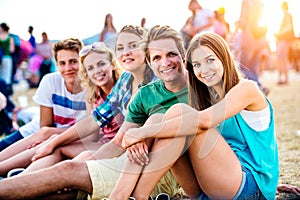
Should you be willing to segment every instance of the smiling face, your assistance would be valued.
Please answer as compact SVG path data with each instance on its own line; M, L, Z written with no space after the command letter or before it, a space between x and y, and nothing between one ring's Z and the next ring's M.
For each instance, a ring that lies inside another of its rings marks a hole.
M123 32L119 34L119 35L116 42L116 53L118 61L124 70L131 72L140 71L140 70L144 71L145 67L145 55L144 51L140 48L138 44L141 40L141 38L134 34L125 32ZM141 66L143 66L142 70Z
M191 57L193 68L194 73L198 80L199 80L205 84L209 87L212 87L221 86L222 82L222 78L224 73L224 69L221 61L211 49L205 46L199 46L192 52Z
M157 77L165 82L165 83L177 81L178 77L182 77L183 75L183 60L174 40L172 39L161 39L159 40L151 41L148 46L150 58L149 59L150 65L153 71Z
M79 66L79 56L78 52L70 50L66 50L62 49L64 50L59 50L57 53L57 65L58 69L62 76L64 80L67 87L68 91L72 92L74 88L73 88L77 80L78 81L79 80L78 76Z
M91 51L86 57L83 62L88 78L96 85L101 88L105 91L110 91L114 84L113 71L114 67L110 61L107 57L107 55L103 53L99 53Z

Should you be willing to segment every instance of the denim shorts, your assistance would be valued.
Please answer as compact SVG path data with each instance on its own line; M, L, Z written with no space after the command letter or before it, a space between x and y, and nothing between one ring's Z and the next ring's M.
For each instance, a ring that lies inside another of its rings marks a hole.
M251 172L247 169L244 169L243 167L243 171L242 182L238 191L234 197L233 196L233 200L254 200L265 199L258 187ZM203 193L199 196L198 200L209 200L209 197L204 193Z

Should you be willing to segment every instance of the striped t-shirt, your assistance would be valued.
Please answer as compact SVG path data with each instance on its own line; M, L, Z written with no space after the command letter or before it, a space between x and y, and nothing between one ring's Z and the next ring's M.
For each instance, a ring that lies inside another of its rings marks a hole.
M64 83L64 80L59 72L50 73L45 75L42 80L34 96L33 95L33 100L40 105L53 108L54 118L54 123L55 127L60 128L64 127L65 128L72 126L73 124L77 122L81 119L86 116L86 102L85 104L86 96L86 91L84 90L76 94L72 94L72 93L68 91Z

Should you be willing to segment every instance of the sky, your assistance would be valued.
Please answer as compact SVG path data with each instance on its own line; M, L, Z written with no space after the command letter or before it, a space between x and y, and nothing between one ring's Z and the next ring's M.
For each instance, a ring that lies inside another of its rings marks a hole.
M29 38L28 27L31 24L34 28L34 32L37 42L41 42L41 33L46 31L50 40L58 40L73 37L83 39L94 35L100 32L104 25L105 14L110 13L113 15L113 22L117 30L120 30L125 24L140 25L141 18L146 17L146 27L150 27L157 24L168 25L179 31L191 13L188 9L188 4L189 0L87 0L83 1L75 0L0 0L0 22L6 22L10 27L10 32L20 35L20 37L26 40ZM233 31L234 23L238 18L240 14L240 10L241 0L198 0L202 6L215 10L222 6L225 7L225 18L230 24ZM265 5L265 22L269 28L268 37L272 40L274 33L278 30L282 15L280 7L282 0L262 0ZM287 0L289 4L290 10L294 18L294 24L296 33L300 33L300 23L295 23L295 19L300 19L300 0Z

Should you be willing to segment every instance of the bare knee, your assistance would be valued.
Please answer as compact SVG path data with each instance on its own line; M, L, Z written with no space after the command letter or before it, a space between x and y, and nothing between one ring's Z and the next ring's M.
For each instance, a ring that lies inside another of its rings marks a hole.
M161 122L163 120L164 116L165 115L160 113L156 113L154 114L153 114L149 117L145 123L145 125L148 125Z
M46 140L52 136L53 134L50 130L50 128L48 127L42 127L38 133L40 139L45 140Z
M187 114L188 112L195 111L195 109L194 109L188 105L183 103L178 103L170 107L167 111L165 115L165 119L164 120L172 119L172 118L180 116L184 114Z
M85 191L89 193L92 193L92 184L87 166L86 162L82 161L69 160L58 163L54 167L54 171L59 173L62 179L65 179L67 183L66 187L75 188Z
M76 174L76 171L80 169L80 167L82 167L83 162L68 160L61 162L55 165L54 168L65 173L71 174L71 172L75 172Z

